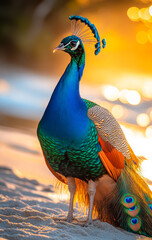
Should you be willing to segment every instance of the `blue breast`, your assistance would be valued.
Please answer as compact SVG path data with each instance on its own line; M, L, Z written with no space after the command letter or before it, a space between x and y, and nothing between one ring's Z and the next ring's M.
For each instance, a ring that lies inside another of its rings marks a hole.
M84 66L78 69L76 62L71 62L68 66L65 72L61 78L54 91L40 123L41 127L43 128L43 132L48 136L57 138L64 141L68 144L74 143L75 144L81 142L85 137L87 133L89 126L90 121L87 115L87 108L84 102L81 98L79 92L79 81L81 77L83 70Z

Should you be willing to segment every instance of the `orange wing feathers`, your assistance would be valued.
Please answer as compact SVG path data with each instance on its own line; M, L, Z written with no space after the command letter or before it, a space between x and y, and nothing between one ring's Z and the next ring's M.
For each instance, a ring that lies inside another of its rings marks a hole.
M111 177L115 180L117 180L121 173L121 169L125 168L124 167L124 157L122 153L120 152L109 143L104 141L98 134L98 139L100 144L102 148L102 151L100 152L99 153L100 158L104 165L107 171Z
M109 160L110 160L111 164L118 169L123 169L124 167L124 157L122 153L120 152L108 142L104 141L99 135L98 138L98 139L103 151L104 151L104 152Z

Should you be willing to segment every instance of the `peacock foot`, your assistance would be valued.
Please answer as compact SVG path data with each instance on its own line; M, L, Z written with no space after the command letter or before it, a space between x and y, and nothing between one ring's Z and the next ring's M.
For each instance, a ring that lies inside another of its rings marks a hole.
M93 225L93 220L91 219L87 219L87 220L84 225L84 227L88 227L89 225Z
M66 221L70 223L71 221L72 223L73 217L72 215L68 215L66 219Z
M67 217L63 217L61 216L57 217L53 217L53 220L57 221L61 221L71 223L73 220L74 219L73 216L68 215Z

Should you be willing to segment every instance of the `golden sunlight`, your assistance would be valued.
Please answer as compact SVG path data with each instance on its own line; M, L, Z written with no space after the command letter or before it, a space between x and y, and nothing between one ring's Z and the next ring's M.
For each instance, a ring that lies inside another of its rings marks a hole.
M69 194L67 193L68 194L64 193L60 193L62 194L56 193L52 192L54 193L49 193L47 194L49 198L50 198L56 203L63 201L67 201L69 198Z
M152 161L146 160L144 161L143 161L141 165L142 171L143 176L148 179L151 180L152 180L152 175L151 171L152 167ZM149 186L151 190L152 190L152 186Z
M133 150L137 156L143 156L148 160L144 160L141 165L142 173L144 177L152 181L152 176L151 171L152 167L152 163L151 144L151 138L147 138L145 135L144 129L143 132L140 128L132 126L129 126L125 124L121 124L121 126L125 134L126 138ZM148 186L151 188L152 190L152 186Z

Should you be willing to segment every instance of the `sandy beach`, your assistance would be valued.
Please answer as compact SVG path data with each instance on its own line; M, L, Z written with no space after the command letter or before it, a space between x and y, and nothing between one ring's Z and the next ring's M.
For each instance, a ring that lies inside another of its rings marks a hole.
M13 240L24 239L37 240L50 239L59 240L63 239L76 240L80 239L83 240L92 240L90 239L99 240L117 240L121 239L126 240L145 239L143 240L150 239L143 236L133 234L112 226L99 220L94 220L93 226L83 227L86 217L83 213L79 213L77 209L75 209L75 215L76 219L71 223L64 221L68 210L68 199L65 200L61 194L61 196L57 195L52 184L53 178L45 164L36 135L32 134L28 134L20 130L13 129L11 128L1 127L0 132L0 194L0 235L1 239L8 239Z

